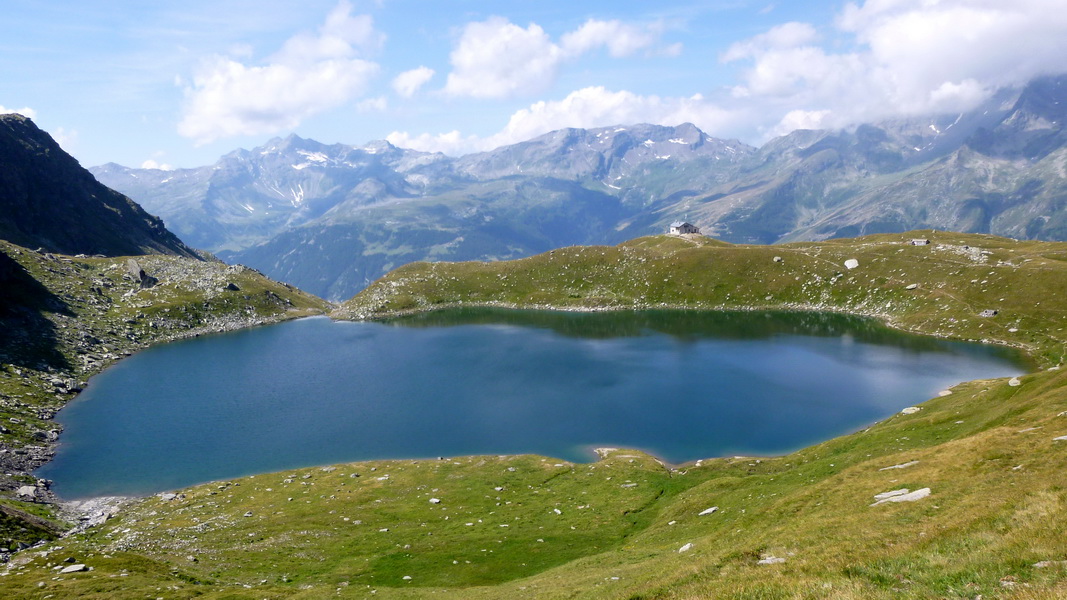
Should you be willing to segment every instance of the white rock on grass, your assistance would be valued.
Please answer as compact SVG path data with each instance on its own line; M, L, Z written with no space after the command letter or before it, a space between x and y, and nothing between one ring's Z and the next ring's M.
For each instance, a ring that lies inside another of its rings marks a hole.
M432 504L440 504L441 502L441 500L437 498L430 498L429 501Z
M699 515L697 516L703 516L712 514L718 510L718 506L714 506L706 509L697 514Z
M930 488L924 488L911 492L906 488L896 490L874 495L876 501L869 506L876 506L885 503L910 502L919 500L928 497L931 493Z
M953 391L945 389L947 390L942 390L938 392L938 396L943 397L948 396L952 394L952 392Z
M66 574L70 573L81 572L91 570L84 564L74 564L64 568L59 572L62 574Z
M913 283L908 285L904 288L907 290L914 290L918 288L920 286L916 283Z
M1057 437L1052 440L1054 441L1067 441L1067 435L1062 436L1058 437Z
M914 414L920 411L921 407L910 406L912 407L907 407L901 410L900 412L905 415L909 415Z
M859 265L859 261L856 259L849 259L845 261L844 265L847 269L851 270L857 268Z
M1016 387L1021 386L1022 382L1021 381L1018 377L1013 377L1008 381L1008 385L1012 387Z
M918 459L908 462L891 466L880 468L879 471L882 471L907 468L915 465L919 463Z
M683 553L688 551L693 547L693 543L686 543L678 549L677 553Z
M786 562L786 559L781 557L776 557L772 555L767 555L759 560L757 564L762 565L782 564Z

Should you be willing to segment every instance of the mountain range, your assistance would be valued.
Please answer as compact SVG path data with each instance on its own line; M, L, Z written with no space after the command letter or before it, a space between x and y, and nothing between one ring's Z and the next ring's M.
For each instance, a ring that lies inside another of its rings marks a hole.
M517 144L458 158L397 148L382 140L362 146L327 145L294 136L225 155L215 165L170 171L128 168L111 163L90 170L101 182L130 196L168 223L185 241L331 300L346 299L392 268L417 260L488 260L516 258L567 245L611 243L665 230L670 221L688 220L712 236L731 242L766 244L928 228L1052 240L1067 239L1067 131L1067 77L1045 77L1022 88L1002 90L972 112L899 119L842 130L798 130L757 147L711 137L689 123L678 126L635 125L590 129L563 129Z

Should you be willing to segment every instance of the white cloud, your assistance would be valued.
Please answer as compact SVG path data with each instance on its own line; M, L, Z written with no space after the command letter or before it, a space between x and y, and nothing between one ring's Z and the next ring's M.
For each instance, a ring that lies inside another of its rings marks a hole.
M819 35L810 24L788 23L731 46L721 57L722 62L751 61L733 95L760 107L765 115L786 115L775 124L764 124L765 133L781 133L796 125L838 127L890 117L963 111L973 108L1002 86L1023 84L1037 75L1067 73L1067 14L1060 0L1019 0L1011 3L994 0L869 0L863 4L847 3L835 23L837 33L855 42L842 51L832 51L818 45Z
M771 132L775 135L784 135L790 132L801 129L808 129L812 130L826 128L827 118L831 115L829 110L806 111L804 110L794 110L788 112L779 122Z
M725 131L738 114L722 109L699 95L688 97L671 97L643 96L627 91L611 91L601 87L589 87L573 92L560 101L540 101L514 113L501 131L488 137L464 136L457 131L434 136L429 134L413 135L406 132L394 132L386 138L395 145L425 151L436 151L448 154L460 154L486 150L523 141L559 129L568 127L587 128L633 123L648 123L670 125L690 122L707 131Z
M562 53L540 26L533 24L524 29L500 17L492 17L486 21L469 23L464 29L462 36L449 57L454 70L448 76L444 90L448 95L481 98L499 98L544 91L555 80Z
M69 130L63 127L58 127L48 133L67 153L72 153L77 147L79 132L73 129Z
M359 102L355 105L357 112L363 113L370 112L384 112L388 107L387 99L383 96L379 96L372 98L368 98Z
M168 171L175 170L173 166L166 163L160 163L153 159L148 159L141 164L140 168L145 169L152 169L159 170Z
M391 132L385 139L395 146L426 152L440 152L451 155L458 155L478 151L487 148L484 140L475 136L464 137L457 129L450 132L436 135L425 133L417 135L412 135L406 132Z
M650 46L658 39L660 26L656 25L643 28L624 24L617 20L603 21L590 19L578 29L563 35L561 39L561 46L566 56L577 56L601 47L606 47L612 57L620 58L628 56L639 50Z
M659 23L637 26L624 24L618 21L589 20L576 30L564 34L557 45L539 25L532 23L525 29L501 17L492 17L485 21L468 23L450 55L452 70L448 75L444 90L447 95L480 98L506 98L537 93L549 89L554 82L562 63L602 47L614 58L629 56L639 50L652 47L662 34L663 26ZM664 49L661 54L669 56L679 54L682 46L675 44Z
M217 56L205 61L184 89L186 101L177 132L202 144L229 136L271 133L293 128L309 116L344 104L364 91L369 81L378 72L378 65L359 56L360 52L372 51L380 46L384 38L374 30L370 16L351 16L349 2L341 2L329 15L317 34L301 33L287 40L281 49L262 66L251 66L230 58Z
M392 85L397 94L405 98L410 98L435 75L435 70L425 66L420 66L416 68L402 72L394 78Z
M720 59L725 62L748 58L757 57L772 50L777 50L811 44L817 40L818 35L814 27L808 23L794 22L789 22L773 28L764 33L743 41L732 44Z
M25 107L18 109L9 109L0 104L0 114L18 113L28 118L32 119L36 117L36 112L33 108Z

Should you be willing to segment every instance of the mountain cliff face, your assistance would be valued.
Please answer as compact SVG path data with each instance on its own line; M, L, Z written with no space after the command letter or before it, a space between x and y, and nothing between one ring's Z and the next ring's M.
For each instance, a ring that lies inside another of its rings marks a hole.
M1041 78L1022 89L1004 90L970 113L893 120L842 131L796 131L755 148L738 142L711 138L690 123L674 127L635 125L585 130L563 129L519 144L458 158L399 149L381 141L362 147L320 144L292 136L253 150L230 153L213 166L175 171L140 170L108 165L93 170L102 181L133 196L195 244L331 299L345 299L394 266L417 260L457 260L514 258L570 244L611 243L664 230L667 224L682 217L701 227L703 232L733 242L765 244L927 228L1052 240L1067 239L1067 77Z
M129 198L104 186L59 147L57 143L30 120L19 114L0 115L0 238L27 247L65 254L135 255L152 253L197 256L165 227L160 219L149 214Z

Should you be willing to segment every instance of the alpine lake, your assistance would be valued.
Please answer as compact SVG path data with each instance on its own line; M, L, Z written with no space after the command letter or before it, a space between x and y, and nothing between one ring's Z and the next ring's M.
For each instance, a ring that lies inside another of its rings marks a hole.
M176 342L144 350L92 378L86 390L56 416L65 429L55 458L36 473L54 481L53 490L65 500L110 495L144 495L214 480L301 467L372 459L531 453L579 462L595 460L594 447L640 448L672 464L716 456L780 454L861 429L966 380L1018 375L1030 369L1024 356L1010 349L903 334L868 319L833 314L799 313L663 311L586 313L473 308L437 311L383 322L338 322L319 317Z

